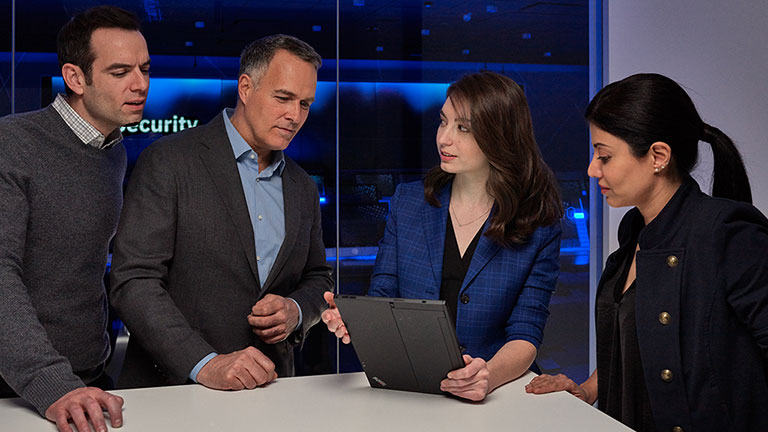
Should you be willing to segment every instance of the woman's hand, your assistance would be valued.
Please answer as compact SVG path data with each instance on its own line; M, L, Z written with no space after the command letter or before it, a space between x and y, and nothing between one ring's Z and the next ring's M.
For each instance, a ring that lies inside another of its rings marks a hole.
M594 401L586 389L579 385L563 374L556 375L541 375L534 378L525 388L527 393L542 394L560 391L567 391L578 398L589 403L593 403Z
M329 304L329 308L321 314L321 319L326 325L329 331L331 332L345 344L349 344L351 340L349 334L345 325L341 318L340 313L335 304L333 292L324 292L324 300Z
M474 358L465 354L463 357L465 363L465 367L449 372L446 379L441 382L441 390L462 398L474 401L482 401L492 389L490 383L490 373L488 369L487 364L482 358Z

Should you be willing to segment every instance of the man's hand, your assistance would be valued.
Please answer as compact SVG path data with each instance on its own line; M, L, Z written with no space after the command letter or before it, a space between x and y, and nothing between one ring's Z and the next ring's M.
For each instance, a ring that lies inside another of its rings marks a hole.
M73 432L68 420L72 419L79 432L87 432L92 430L89 424L89 419L97 432L107 432L103 410L107 411L109 415L111 426L116 429L123 425L122 410L124 400L119 396L113 395L95 387L85 387L71 391L60 398L45 411L45 417L56 424L60 432Z
M228 354L220 354L212 358L199 372L197 376L197 382L207 387L222 390L240 390L245 388L250 389L260 386L277 378L274 363L256 348L248 347L244 349Z
M286 339L295 329L298 323L299 316L299 312L298 308L294 302L281 296L272 294L268 294L256 303L252 308L251 314L247 318L249 323L252 327L253 332L263 341L270 344L278 343Z
M456 396L474 401L480 401L484 399L488 393L492 390L489 383L490 375L486 362L481 358L473 358L466 354L462 356L465 363L465 367L451 371L441 383L441 390L448 392Z
M326 324L329 331L331 332L345 344L349 344L351 340L348 332L338 309L335 304L334 295L332 292L324 292L324 300L329 304L329 308L322 313L321 316L322 321Z

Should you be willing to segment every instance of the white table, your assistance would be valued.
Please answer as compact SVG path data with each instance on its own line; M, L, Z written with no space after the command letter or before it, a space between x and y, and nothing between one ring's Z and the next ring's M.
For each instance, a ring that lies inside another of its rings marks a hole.
M317 430L337 432L358 431L437 431L441 432L466 431L631 431L626 427L589 405L564 392L545 395L526 394L523 387L535 376L530 373L496 390L483 403L471 403L444 396L370 388L363 373L287 378L281 378L265 387L240 392L221 392L194 385L113 391L125 399L123 427L115 430L124 432L145 431L265 431L284 432ZM55 425L44 420L21 399L0 399L0 431L56 431Z

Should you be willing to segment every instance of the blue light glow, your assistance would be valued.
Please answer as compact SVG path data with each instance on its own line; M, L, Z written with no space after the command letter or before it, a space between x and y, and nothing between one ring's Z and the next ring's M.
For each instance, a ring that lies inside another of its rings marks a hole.
M319 199L320 204L323 205L321 204L326 204L327 200L325 196L320 196Z
M421 112L436 104L442 105L445 98L445 94L449 84L447 83L404 83L382 82L343 82L339 85L346 90L355 90L359 97L364 98L365 103L374 102L375 98L385 96L389 93L394 94L406 100L410 108L416 111Z
M219 105L234 107L237 96L237 81L233 79L179 78L153 78L150 81L149 97L144 112L144 118L148 119L159 118L170 118L175 114L189 118L197 118L204 124L220 112ZM403 83L381 82L340 82L340 88L354 90L367 102L373 102L377 95L393 93L405 99L410 107L417 111L423 111L436 104L440 104L444 101L448 83ZM335 104L336 83L331 81L318 81L312 110L322 110L331 104ZM51 78L53 94L64 93L65 89L61 76ZM195 112L189 112L192 105Z
M577 211L573 213L573 219L578 219L576 220L585 219L585 213L580 211Z

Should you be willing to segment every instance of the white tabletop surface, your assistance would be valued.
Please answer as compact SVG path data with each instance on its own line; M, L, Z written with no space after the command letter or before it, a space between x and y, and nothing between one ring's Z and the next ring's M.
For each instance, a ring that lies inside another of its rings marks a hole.
M340 432L353 431L441 431L591 431L630 431L626 427L589 405L564 392L544 395L525 394L524 387L534 375L530 373L497 389L481 403L472 403L445 396L376 389L370 388L363 373L287 378L281 378L265 387L245 391L229 392L211 390L199 385L193 385L113 391L125 399L123 428L116 429L123 432L146 431L273 431L277 432L310 430ZM0 399L0 431L56 431L55 425L39 417L30 405L19 399Z

